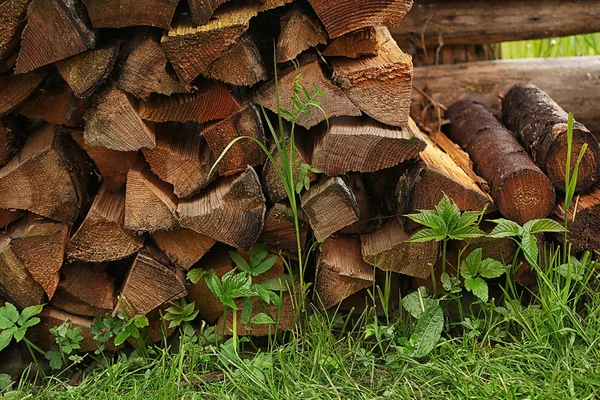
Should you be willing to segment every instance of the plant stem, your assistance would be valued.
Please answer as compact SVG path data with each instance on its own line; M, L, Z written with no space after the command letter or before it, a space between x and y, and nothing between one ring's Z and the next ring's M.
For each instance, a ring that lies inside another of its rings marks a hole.
M447 243L448 239L446 237L444 240L443 238L442 244L443 248L442 249L442 272L445 273L446 273L446 263L447 247Z
M233 312L233 327L232 327L234 351L235 351L236 355L238 354L238 346L237 327L237 310L234 309Z

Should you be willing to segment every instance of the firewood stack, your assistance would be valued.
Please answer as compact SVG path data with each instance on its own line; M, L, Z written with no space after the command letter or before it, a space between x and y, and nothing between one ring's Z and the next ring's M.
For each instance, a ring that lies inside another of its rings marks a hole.
M469 156L443 134L431 138L421 133L409 116L412 81L412 60L397 45L386 26L398 26L411 7L412 0L260 0L6 0L0 4L0 232L0 294L20 308L46 302L43 328L70 319L88 333L91 319L126 305L129 312L148 315L156 322L159 310L172 300L185 297L196 303L204 320L218 323L222 308L203 282L191 286L184 276L192 268L214 269L219 277L234 268L227 252L235 248L245 256L257 241L267 243L273 253L295 258L295 235L285 192L272 166L256 142L238 141L211 174L216 159L236 136L251 136L266 145L278 160L261 106L273 122L277 107L273 65L276 60L282 108L290 109L293 84L300 73L302 86L326 93L321 99L325 115L317 111L297 118L297 159L321 170L324 174L310 174L311 188L301 194L303 246L315 239L323 245L314 269L314 301L325 309L372 285L376 269L394 272L407 286L413 278L427 278L438 259L438 244L405 242L419 227L401 217L406 213L433 208L446 192L462 210L499 210L521 222L540 213L519 210L519 203L497 199L520 195L518 175L508 197L490 176L492 186L476 174ZM554 179L540 191L548 205L541 213L548 215L554 206ZM292 303L285 299L280 330L291 326ZM530 161L531 181L548 180L542 171ZM283 264L276 264L269 276L283 275ZM246 333L267 334L264 328L257 327ZM499 128L489 137L500 136L507 134ZM597 181L595 172L585 176Z

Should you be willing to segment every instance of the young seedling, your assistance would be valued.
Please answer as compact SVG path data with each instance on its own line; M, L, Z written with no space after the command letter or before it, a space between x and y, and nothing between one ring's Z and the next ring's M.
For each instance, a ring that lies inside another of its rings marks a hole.
M55 338L56 344L46 353L45 357L49 362L51 368L57 370L67 366L67 360L76 363L80 362L83 358L82 357L72 353L76 350L80 349L80 343L83 339L81 332L81 327L71 328L72 323L71 320L67 320L59 326L52 327L49 331Z
M43 305L28 306L20 313L14 305L10 303L6 303L3 307L0 307L0 351L7 347L13 339L17 342L24 341L34 361L37 363L34 350L40 354L45 356L45 352L33 343L25 336L28 329L38 324L41 319L36 316L42 312Z

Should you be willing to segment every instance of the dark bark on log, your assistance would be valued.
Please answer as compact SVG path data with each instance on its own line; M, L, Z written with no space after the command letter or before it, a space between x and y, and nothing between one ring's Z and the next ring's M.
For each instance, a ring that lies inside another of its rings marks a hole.
M587 250L593 251L600 248L600 186L595 186L591 191L578 197L574 198L570 206L568 217L568 241L574 254ZM561 201L554 210L554 216L558 218L561 223L564 221L565 213L564 201ZM564 241L564 234L556 234L556 239L563 244Z

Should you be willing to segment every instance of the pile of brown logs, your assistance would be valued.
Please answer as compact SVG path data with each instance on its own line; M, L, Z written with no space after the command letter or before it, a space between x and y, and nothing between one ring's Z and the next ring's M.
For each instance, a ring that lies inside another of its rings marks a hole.
M297 249L291 210L278 175L259 146L251 141L238 141L213 171L214 162L234 138L247 135L265 144L278 159L265 118L274 119L277 108L273 65L276 61L282 108L292 109L293 84L300 73L302 86L323 91L322 112L301 115L297 121L296 159L324 172L310 175L311 187L300 195L302 247L315 240L323 245L309 274L314 281L314 301L323 308L364 303L364 290L391 271L393 287L412 287L428 277L439 260L438 243L406 243L418 227L402 215L435 206L445 193L463 210L486 210L520 222L561 213L562 205L554 206L565 181L565 112L542 91L532 86L518 86L506 94L504 108L505 129L483 106L464 101L448 110L451 129L426 136L409 117L413 72L411 57L402 51L385 26L399 26L413 3L409 0L352 1L348 0L3 0L0 9L0 297L20 308L46 302L41 323L31 333L41 346L48 345L48 328L70 319L84 331L83 351L96 348L89 329L94 316L115 312L123 299L135 313L148 315L160 336L159 313L170 301L185 297L196 304L202 318L210 323L221 322L223 307L202 281L192 286L184 277L191 268L213 269L220 277L235 267L227 251L235 250L246 256L256 242L266 243L272 253L295 260ZM585 126L576 123L575 152L586 142L589 147L580 169L578 212L572 210L574 247L579 250L600 246L597 191L600 147ZM480 241L486 254L509 261L516 250L510 241ZM289 296L284 299L279 329L291 328L294 310ZM286 273L280 260L262 280ZM256 325L241 334L266 335L268 328Z

